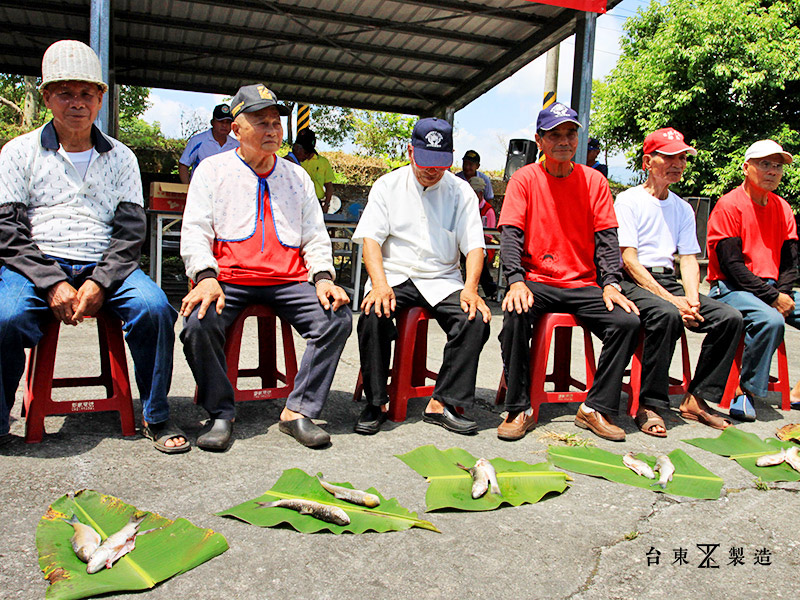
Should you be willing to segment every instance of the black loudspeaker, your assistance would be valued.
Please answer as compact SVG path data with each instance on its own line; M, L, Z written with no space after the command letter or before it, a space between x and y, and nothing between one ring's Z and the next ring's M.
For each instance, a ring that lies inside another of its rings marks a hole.
M525 139L513 139L509 141L509 145L504 174L504 180L508 181L515 171L528 164L535 162L537 158L537 146L533 140Z

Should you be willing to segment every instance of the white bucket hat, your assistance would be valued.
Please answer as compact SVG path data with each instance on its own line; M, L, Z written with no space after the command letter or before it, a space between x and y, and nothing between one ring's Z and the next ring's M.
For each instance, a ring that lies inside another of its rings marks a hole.
M103 81L100 62L96 53L88 46L80 41L72 40L60 40L49 47L44 54L42 62L42 83L39 87L40 92L51 83L62 81L83 81L97 84L105 94L109 86Z

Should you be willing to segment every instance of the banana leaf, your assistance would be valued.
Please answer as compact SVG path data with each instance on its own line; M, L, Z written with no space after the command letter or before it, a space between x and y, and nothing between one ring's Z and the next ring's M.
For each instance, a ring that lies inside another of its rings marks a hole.
M564 447L550 446L548 450L549 459L557 467L571 471L658 492L701 499L718 499L724 481L703 467L681 450L675 449L668 455L675 468L673 478L663 490L659 485L653 485L658 478L658 473L655 480L638 475L623 464L621 455L593 447ZM645 454L640 454L636 457L654 467L657 458Z
M755 461L761 456L778 452L783 448L788 449L795 444L791 441L783 441L773 438L762 440L755 434L743 431L733 427L728 427L716 438L696 438L682 440L687 443L718 455L729 457L750 472L760 478L765 482L788 481L800 481L800 474L785 462L774 466L762 467L756 466Z
M480 511L493 510L505 503L516 506L526 503L536 503L549 493L561 494L566 488L568 476L562 472L553 470L549 463L530 464L523 462L511 462L501 458L495 458L490 460L497 473L498 484L502 495L496 495L489 492L474 500L471 494L473 480L468 472L458 467L456 462L468 467L473 466L477 459L463 449L457 448L442 451L431 444L396 457L431 482L426 494L426 511L450 508L467 511Z
M440 532L432 523L417 518L417 514L409 511L400 505L396 499L386 499L373 488L368 488L367 492L377 495L381 500L380 505L374 508L369 508L337 499L320 485L318 479L297 468L285 470L273 487L261 496L217 513L218 516L233 517L260 527L272 527L285 523L302 533L314 533L325 530L338 534L346 532L363 533L370 530L380 533L405 530L414 527ZM347 513L351 520L350 524L344 526L326 522L309 515L305 515L291 509L280 507L262 508L257 502L269 502L286 498L301 498L339 507ZM353 489L351 483L333 483L339 486Z
M64 495L53 503L37 525L36 538L40 567L50 584L45 597L52 600L78 599L116 592L147 589L175 575L188 571L227 550L229 545L221 534L194 526L185 519L170 520L154 513L144 513L114 497L91 490L82 490L74 494ZM140 527L140 532L153 531L136 537L134 549L114 563L113 567L90 575L86 571L87 565L79 560L72 548L70 540L74 531L71 525L61 519L76 515L81 522L94 528L103 539L121 529L134 513L147 515Z

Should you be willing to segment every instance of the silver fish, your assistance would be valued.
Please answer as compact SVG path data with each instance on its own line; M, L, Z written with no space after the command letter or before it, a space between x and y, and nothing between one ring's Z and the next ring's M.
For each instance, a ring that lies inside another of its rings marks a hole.
M121 529L115 533L107 537L100 546L91 556L87 566L87 573L93 574L105 567L106 568L111 568L114 562L134 549L135 539L141 524L147 515L143 515L137 518L132 515L127 524Z
M778 453L766 455L761 456L756 459L756 466L761 467L773 466L778 465L784 462L787 458L787 453L785 449L781 449Z
M673 479L673 475L675 472L675 468L668 456L664 455L658 456L654 470L659 472L659 478L657 482L650 485L653 486L659 485L662 489L666 489L667 483Z
M796 446L794 446L785 452L785 462L789 464L796 471L800 472L800 449Z
M331 484L318 477L318 479L323 488L335 496L333 497L352 503L372 508L380 505L380 498L376 495L359 490L342 487Z
M309 515L321 520L343 526L350 524L350 518L344 510L338 507L324 504L305 499L293 498L291 499L282 499L271 502L258 502L259 507L265 508L278 507L282 507L297 511L301 514Z
M623 456L623 464L637 474L645 477L649 479L655 479L655 475L651 467L643 461L636 458L633 452L629 452Z
M86 563L94 552L101 544L101 537L91 526L81 523L75 514L69 519L61 519L73 527L74 533L70 540L73 550L80 560Z
M497 479L496 471L491 463L487 460L483 458L479 458L473 467L469 468L457 462L458 467L470 473L473 479L473 484L471 494L473 499L479 498L486 494L487 490L493 494L502 496Z

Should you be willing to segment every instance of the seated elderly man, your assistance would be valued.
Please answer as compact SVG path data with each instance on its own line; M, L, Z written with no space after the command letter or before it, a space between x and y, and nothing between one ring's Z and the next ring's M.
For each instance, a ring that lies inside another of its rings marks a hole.
M186 318L181 336L187 360L198 385L198 403L211 415L196 442L201 449L224 451L231 441L235 413L233 388L226 375L224 346L226 330L246 306L257 303L271 306L280 317L289 321L308 343L293 388L280 417L279 429L310 448L328 445L331 436L310 420L318 417L326 400L342 350L353 325L346 292L333 283L334 272L331 245L311 179L301 167L276 155L283 137L281 117L289 112L263 84L242 86L232 100L233 132L241 144L238 149L212 156L200 163L190 185L181 233L181 251L188 275L196 285L184 299L179 313Z
M797 229L793 213L787 202L774 192L780 183L785 165L792 162L793 156L772 140L762 140L751 145L746 151L743 165L744 183L719 199L710 216L707 241L709 258L708 279L712 285L710 296L735 308L743 314L745 327L744 349L739 386L729 412L731 416L747 421L756 420L754 400L764 400L767 394L770 364L775 351L782 342L786 322L796 328L800 327L800 294L791 290L797 278Z
M449 172L452 161L452 126L443 119L425 118L416 123L408 150L411 164L378 178L370 192L368 202L353 237L357 241L363 241L365 265L370 278L358 325L359 350L367 404L354 427L357 433L368 435L377 433L385 420L388 407L387 382L392 340L397 338L397 330L391 318L405 308L420 306L430 310L447 335L442 364L432 396L423 414L423 420L460 434L477 433L477 424L456 410L473 405L479 354L489 335L490 311L476 291L484 258L483 230L475 195L468 183ZM459 262L461 252L466 256L466 283L462 280Z
M74 325L103 308L118 316L124 324L143 407L144 433L161 452L176 453L191 449L181 430L170 421L167 396L171 382L175 313L161 290L137 267L147 227L138 165L133 152L118 141L103 134L93 125L108 87L102 79L99 59L92 49L79 41L63 40L50 45L43 58L41 90L45 104L54 117L47 125L8 142L0 154L0 295L0 442L9 440L9 415L24 368L24 347L34 347L42 335L42 322L53 317L65 324Z
M496 433L501 440L521 439L535 426L529 400L530 373L529 365L531 326L540 315L550 312L571 313L580 318L603 343L593 384L575 417L576 425L611 441L623 441L626 433L610 419L619 409L623 373L634 351L639 324L637 307L621 293L621 274L616 219L608 183L599 171L572 161L577 149L579 123L575 111L558 102L539 112L535 139L544 160L521 168L510 178L500 217L502 262L509 287L502 303L504 318L500 339L507 388L506 405L508 414Z
M699 267L696 255L701 250L697 242L694 213L690 205L670 190L669 186L679 181L687 164L687 154L696 155L696 150L685 142L682 134L671 127L652 132L644 141L642 166L648 177L645 183L620 193L614 206L619 224L618 235L627 280L622 283L623 293L637 305L644 330L643 366L639 406L635 421L642 432L657 437L666 437L666 427L659 411L669 410L669 369L676 343L684 326L695 332L706 334L693 378L679 408L683 419L697 421L716 429L725 429L730 423L709 408L705 401L717 402L721 400L743 327L742 315L733 308L699 293ZM677 280L672 256L677 252L680 257L681 283Z

